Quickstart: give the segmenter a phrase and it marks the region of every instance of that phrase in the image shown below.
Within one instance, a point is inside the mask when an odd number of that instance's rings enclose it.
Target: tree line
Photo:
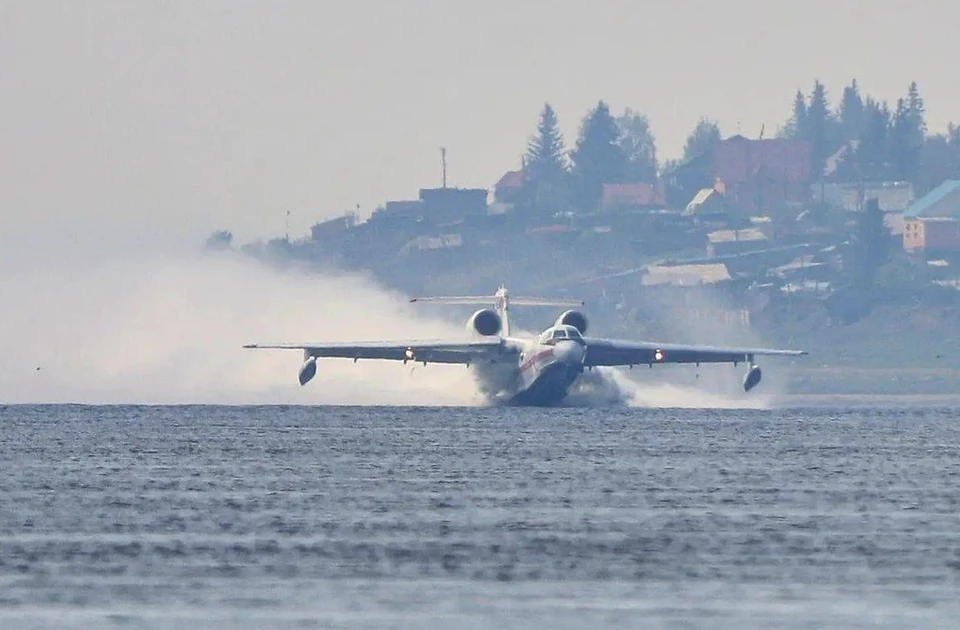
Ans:
[[[913,184],[919,195],[949,178],[960,178],[960,127],[951,123],[945,133],[928,134],[925,105],[916,82],[912,82],[893,106],[862,93],[856,79],[843,88],[838,105],[831,105],[826,87],[817,79],[808,94],[798,89],[790,116],[777,132],[781,138],[807,141],[812,146],[814,179],[843,182],[905,181]],[[592,209],[599,205],[604,183],[652,183],[683,163],[710,150],[722,139],[719,123],[707,117],[701,118],[686,139],[682,160],[659,162],[656,141],[647,116],[628,108],[616,116],[602,99],[583,117],[575,145],[568,151],[554,108],[547,102],[541,111],[536,130],[529,139],[524,157],[525,182],[522,201],[534,208],[547,210]]]

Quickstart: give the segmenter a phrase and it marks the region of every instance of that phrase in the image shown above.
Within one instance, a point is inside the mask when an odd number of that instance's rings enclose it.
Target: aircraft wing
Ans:
[[[584,363],[586,367],[633,365],[665,363],[736,363],[752,361],[754,356],[799,356],[806,355],[806,351],[755,348],[716,347],[710,346],[670,344],[642,341],[625,341],[590,338],[585,338],[587,350]]]
[[[395,341],[288,343],[255,343],[242,346],[249,349],[281,349],[302,350],[305,357],[322,358],[373,359],[458,364],[469,364],[478,360],[497,358],[517,351],[503,339],[492,338],[480,340],[460,341],[426,340]]]

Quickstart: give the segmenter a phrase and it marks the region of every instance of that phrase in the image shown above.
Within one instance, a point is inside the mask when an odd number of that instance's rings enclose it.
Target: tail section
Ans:
[[[410,299],[410,303],[427,303],[451,305],[493,305],[502,321],[503,336],[510,336],[509,311],[510,305],[521,306],[581,306],[585,304],[583,300],[556,299],[529,297],[511,297],[505,286],[501,285],[493,295],[483,296],[420,297]]]

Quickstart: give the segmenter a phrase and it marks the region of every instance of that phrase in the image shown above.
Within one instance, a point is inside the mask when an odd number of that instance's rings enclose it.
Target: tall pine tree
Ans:
[[[901,98],[897,101],[890,126],[888,148],[889,176],[898,181],[912,181],[916,173],[916,168],[919,155],[914,150],[912,138],[913,127],[910,114],[905,99]]]
[[[550,104],[546,102],[541,113],[536,132],[529,140],[525,157],[525,178],[526,198],[538,211],[558,211],[565,205],[568,194],[568,164],[564,142],[559,126],[557,115]]]
[[[866,289],[872,286],[877,272],[889,259],[890,232],[885,225],[882,211],[876,199],[870,199],[857,218],[857,226],[853,241],[853,256],[852,273],[855,286],[859,288]]]
[[[626,172],[627,161],[619,142],[619,129],[605,101],[600,101],[595,108],[588,113],[582,123],[578,140],[575,148],[571,155],[573,163],[573,173],[577,189],[577,198],[579,209],[589,211],[597,208],[601,199],[603,184],[622,182]]]
[[[912,140],[917,144],[921,143],[927,131],[925,105],[923,99],[920,94],[916,81],[912,81],[908,88],[907,103],[906,103],[913,136]]]
[[[890,112],[887,104],[878,102],[868,96],[864,106],[864,126],[856,152],[856,159],[858,179],[865,181],[882,181],[887,179],[890,168],[889,159],[890,130],[892,125]]]
[[[564,141],[559,128],[558,118],[552,106],[547,102],[543,108],[538,122],[537,131],[529,140],[525,157],[525,162],[527,169],[527,177],[532,180],[548,181],[557,179],[567,172],[568,166]]]
[[[805,139],[809,137],[808,118],[808,110],[806,100],[802,92],[797,90],[794,100],[792,116],[780,133],[781,136],[788,139]]]
[[[901,181],[917,182],[921,160],[921,154],[926,136],[925,106],[916,83],[912,81],[905,97],[898,100],[890,131],[889,160],[891,164],[891,176]]]
[[[835,124],[827,98],[826,89],[820,81],[816,79],[810,98],[806,113],[806,134],[800,135],[801,139],[808,140],[812,145],[814,172],[818,177],[822,174],[827,158],[831,156],[836,149]]]
[[[864,123],[864,105],[856,78],[844,89],[838,114],[842,131],[842,138],[845,143],[858,140],[863,129]]]

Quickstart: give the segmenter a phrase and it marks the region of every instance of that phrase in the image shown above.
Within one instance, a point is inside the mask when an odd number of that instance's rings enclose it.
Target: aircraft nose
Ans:
[[[557,361],[569,365],[579,365],[583,362],[584,348],[579,344],[574,341],[569,340],[565,340],[557,343],[554,351],[554,355]]]

